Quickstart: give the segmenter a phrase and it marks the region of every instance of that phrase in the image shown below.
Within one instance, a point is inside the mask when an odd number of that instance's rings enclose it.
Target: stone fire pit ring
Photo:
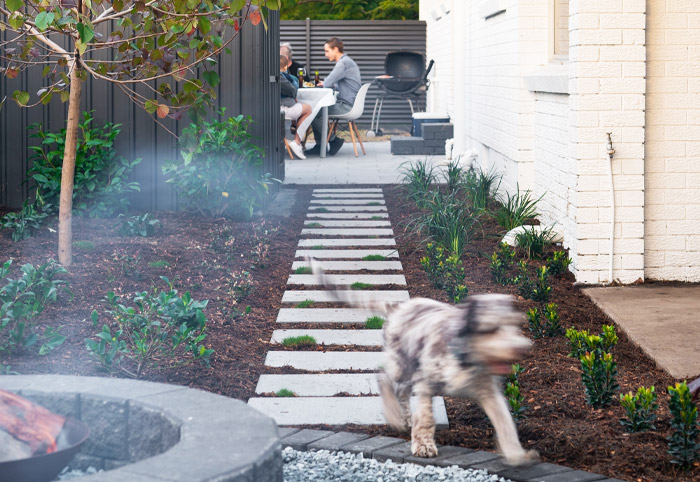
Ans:
[[[91,428],[91,436],[69,467],[83,470],[90,466],[107,471],[77,479],[81,482],[197,482],[282,481],[281,445],[277,427],[272,419],[252,409],[243,402],[207,392],[174,385],[123,379],[51,375],[0,376],[0,389],[13,391],[61,415],[81,420]]]

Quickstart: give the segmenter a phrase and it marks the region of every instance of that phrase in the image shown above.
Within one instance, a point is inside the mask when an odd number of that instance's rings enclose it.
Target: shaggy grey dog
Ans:
[[[525,451],[519,441],[516,428],[503,395],[499,376],[510,373],[511,363],[524,354],[532,343],[520,331],[521,315],[513,309],[512,297],[508,295],[490,294],[470,296],[466,303],[457,306],[419,297],[400,303],[369,302],[351,292],[334,290],[339,301],[385,314],[386,320],[383,328],[385,361],[379,376],[380,392],[387,421],[397,429],[411,428],[412,454],[421,457],[434,457],[439,454],[434,440],[435,426],[432,408],[432,397],[436,395],[474,398],[486,413],[495,429],[498,443],[506,462],[512,465],[524,465],[538,460],[537,451]],[[318,263],[309,258],[309,263],[320,284],[329,286]],[[417,403],[412,414],[409,401],[412,394],[417,397]]]

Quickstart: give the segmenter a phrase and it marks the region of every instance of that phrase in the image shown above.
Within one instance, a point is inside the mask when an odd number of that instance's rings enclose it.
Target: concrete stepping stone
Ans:
[[[398,258],[399,256],[396,250],[367,249],[365,250],[326,250],[318,249],[316,250],[297,250],[295,254],[295,258],[301,258],[312,257],[318,259],[341,259],[345,258],[352,259],[361,259],[368,256],[375,255],[379,255],[388,258]]]
[[[372,207],[373,206],[385,205],[385,200],[367,200],[359,199],[353,200],[333,199],[329,200],[321,199],[313,199],[309,202],[312,204],[319,205],[365,205]]]
[[[375,228],[306,228],[301,231],[301,235],[330,236],[393,236],[393,229]]]
[[[361,238],[347,239],[337,239],[332,238],[328,239],[313,239],[301,239],[298,244],[299,247],[316,247],[320,246],[324,247],[367,246],[395,246],[396,243],[394,239]]]
[[[272,375],[261,375],[255,391],[259,394],[264,393],[277,392],[283,389],[291,390],[299,397],[332,397],[340,393],[346,393],[352,395],[379,395],[376,373],[363,373],[361,374],[294,374]]]
[[[370,213],[372,212],[364,213],[319,213],[309,212],[307,215],[307,220],[312,219],[338,219],[336,220],[345,219],[368,219],[379,218],[388,219],[388,213],[385,212],[381,213]]]
[[[322,199],[383,199],[383,193],[313,193],[311,198]]]
[[[345,298],[351,293],[359,301],[374,301],[401,302],[409,300],[410,296],[408,291],[390,290],[353,291],[341,290],[336,291],[316,290],[292,290],[287,291],[283,294],[282,303],[298,303],[307,300],[312,300],[319,303],[324,302],[337,302],[339,296]]]
[[[347,271],[370,270],[380,271],[397,270],[402,270],[402,266],[400,261],[320,261],[319,263],[321,268],[325,271]],[[307,267],[310,265],[305,261],[295,261],[292,266],[292,270],[303,267]]]
[[[383,188],[319,188],[313,190],[313,193],[333,193],[356,192],[372,192],[377,193],[377,192],[381,193]]]
[[[350,308],[281,308],[276,319],[276,323],[364,323],[368,318],[379,314],[370,310]]]
[[[265,361],[265,365],[273,367],[283,367],[287,366],[301,370],[316,372],[335,370],[373,371],[378,369],[384,360],[384,356],[382,352],[334,352],[330,351],[324,352],[300,351],[268,351]]]
[[[329,274],[325,276],[327,284],[334,285],[350,285],[354,283],[364,283],[372,285],[384,285],[388,284],[401,285],[406,285],[406,281],[404,275],[380,275],[364,274],[360,275],[342,274]],[[303,285],[318,285],[318,278],[314,275],[291,274],[286,284]]]
[[[280,344],[285,339],[291,337],[298,337],[306,335],[313,337],[319,345],[346,345],[369,346],[383,346],[383,337],[382,330],[373,329],[353,330],[304,329],[286,330],[274,330],[271,339],[271,343]]]
[[[321,212],[386,212],[387,210],[386,206],[313,206],[313,205],[309,207],[309,212],[313,212],[315,210],[321,210]]]
[[[337,425],[353,424],[362,425],[385,425],[386,421],[383,415],[382,403],[380,397],[309,397],[259,398],[255,397],[249,399],[248,404],[255,409],[271,417],[280,425],[314,425],[318,424]],[[433,397],[433,412],[437,429],[449,427],[443,398],[439,397]],[[414,405],[413,397],[410,404]]]
[[[304,225],[310,227],[310,225],[317,227],[339,227],[343,228],[350,227],[356,227],[360,228],[371,227],[390,227],[391,223],[387,220],[305,220]]]

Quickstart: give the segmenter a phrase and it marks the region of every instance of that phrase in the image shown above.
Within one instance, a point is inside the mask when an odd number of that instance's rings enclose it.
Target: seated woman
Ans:
[[[280,54],[281,108],[285,115],[285,119],[295,121],[300,124],[310,115],[312,110],[311,106],[297,102],[296,98],[298,86],[298,80],[286,71],[291,63],[288,57]],[[298,130],[295,134],[293,142],[289,142],[289,146],[295,155],[301,159],[306,159],[301,142]]]

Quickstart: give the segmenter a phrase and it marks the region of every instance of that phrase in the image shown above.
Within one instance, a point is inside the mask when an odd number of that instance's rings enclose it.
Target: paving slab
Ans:
[[[542,477],[538,477],[525,481],[528,482],[587,482],[600,481],[607,478],[603,475],[579,470],[571,470],[573,471],[564,472],[559,474],[555,474]]]
[[[488,461],[496,459],[500,457],[498,454],[484,451],[474,451],[466,454],[462,454],[448,457],[440,460],[438,465],[443,466],[448,466],[457,465],[462,468],[471,468],[473,465],[482,464]]]
[[[397,261],[322,261],[318,263],[323,271],[358,271],[362,270],[377,271],[401,271],[402,267],[401,262]],[[309,267],[309,263],[305,261],[294,261],[292,267],[292,271],[302,267]]]
[[[365,301],[375,301],[400,302],[410,300],[410,295],[408,291],[378,290],[361,291],[345,290],[332,291],[318,290],[293,290],[287,291],[283,294],[282,303],[298,303],[307,300],[312,300],[316,302],[337,302],[339,296],[344,299],[351,295],[360,302]]]
[[[383,193],[335,193],[315,192],[311,195],[315,199],[383,199]]]
[[[393,236],[393,230],[384,228],[309,228],[301,229],[302,236],[306,235],[323,236]]]
[[[308,450],[319,450],[338,451],[340,447],[352,443],[358,442],[369,438],[369,435],[346,432],[339,432],[334,435],[317,441],[308,446]]]
[[[352,395],[378,395],[377,375],[373,373],[367,373],[357,374],[350,373],[346,374],[284,374],[278,375],[262,374],[256,387],[256,393],[275,393],[282,389],[289,389],[299,397],[332,397],[341,393]]]
[[[265,361],[265,366],[280,367],[289,366],[301,370],[317,372],[333,370],[351,370],[362,371],[377,370],[383,362],[384,357],[382,352],[321,352],[299,351],[268,351]]]
[[[383,335],[382,330],[374,329],[351,330],[305,329],[297,329],[291,330],[285,329],[283,330],[274,330],[270,341],[274,344],[280,344],[285,338],[302,336],[306,335],[314,338],[317,344],[324,345],[346,345],[369,346],[383,346]]]
[[[538,463],[530,466],[522,467],[514,467],[507,465],[502,457],[499,458],[479,464],[477,468],[486,470],[490,473],[496,474],[507,479],[511,479],[520,481],[533,480],[539,480],[540,477],[562,474],[573,470],[570,468],[549,463]]]
[[[645,285],[619,287],[591,288],[583,290],[623,331],[665,370],[674,378],[688,378],[696,376],[700,373],[700,359],[697,355],[698,341],[700,337],[700,325],[697,321],[697,315],[700,311],[700,285],[686,285],[654,283]]]
[[[324,199],[311,199],[310,202],[313,205],[318,205],[323,206],[332,205],[355,206],[376,206],[385,205],[385,200],[375,199],[366,200],[360,199],[332,199],[328,200]]]
[[[386,212],[387,210],[386,206],[313,206],[313,205],[308,208],[310,213],[315,211],[326,212]]]
[[[317,424],[334,425],[356,424],[361,425],[385,425],[381,399],[377,396],[367,397],[255,397],[249,399],[248,403],[251,407],[272,418],[280,425],[313,425]],[[443,398],[434,396],[433,403],[433,410],[437,429],[446,428],[448,423]],[[287,439],[283,439],[281,443],[285,444]]]
[[[330,213],[320,212],[322,213],[308,212],[307,215],[307,219],[374,219],[379,218],[388,219],[388,213],[384,212],[378,213],[367,212],[363,213],[350,213],[344,212]]]
[[[406,285],[406,281],[404,275],[380,275],[364,274],[360,275],[342,274],[326,274],[325,279],[326,283],[330,285],[351,285],[358,282],[373,285]],[[301,275],[291,274],[288,279],[287,284],[298,285],[319,285],[319,279],[314,275]]]
[[[283,308],[279,310],[277,318],[277,323],[363,323],[370,317],[377,315],[377,312],[369,310],[352,308]]]
[[[299,247],[310,247],[319,248],[356,246],[360,247],[365,246],[395,246],[396,244],[394,239],[361,238],[356,238],[354,239],[301,239],[298,244]]]
[[[366,458],[372,458],[372,454],[376,451],[392,446],[401,444],[407,442],[403,439],[383,436],[376,436],[361,441],[355,442],[343,446],[338,449],[347,452],[357,454],[361,453]]]
[[[471,453],[473,450],[462,447],[450,446],[438,446],[438,454],[436,457],[430,458],[417,457],[410,454],[404,458],[404,463],[412,463],[423,466],[430,465],[440,466],[440,463],[444,460],[452,457],[464,455]]]
[[[302,429],[283,437],[281,441],[284,448],[290,447],[296,450],[304,451],[307,450],[308,444],[312,443],[318,440],[334,435],[336,432],[325,430]]]
[[[280,438],[284,438],[295,433],[300,431],[300,429],[291,427],[287,427],[283,428],[282,427],[278,427],[278,431]]]
[[[388,258],[399,258],[398,250],[367,249],[345,250],[341,249],[333,250],[324,250],[318,249],[316,250],[297,250],[295,254],[295,258],[301,258],[312,257],[318,259],[342,259],[346,258],[351,259],[361,259],[368,256],[375,255],[379,255]]]
[[[308,227],[331,227],[348,228],[352,227],[359,228],[384,227],[390,227],[391,223],[387,220],[307,220],[303,223]]]
[[[322,188],[320,189],[314,189],[313,192],[316,193],[335,193],[356,192],[370,192],[377,193],[377,192],[381,193],[383,188]]]

